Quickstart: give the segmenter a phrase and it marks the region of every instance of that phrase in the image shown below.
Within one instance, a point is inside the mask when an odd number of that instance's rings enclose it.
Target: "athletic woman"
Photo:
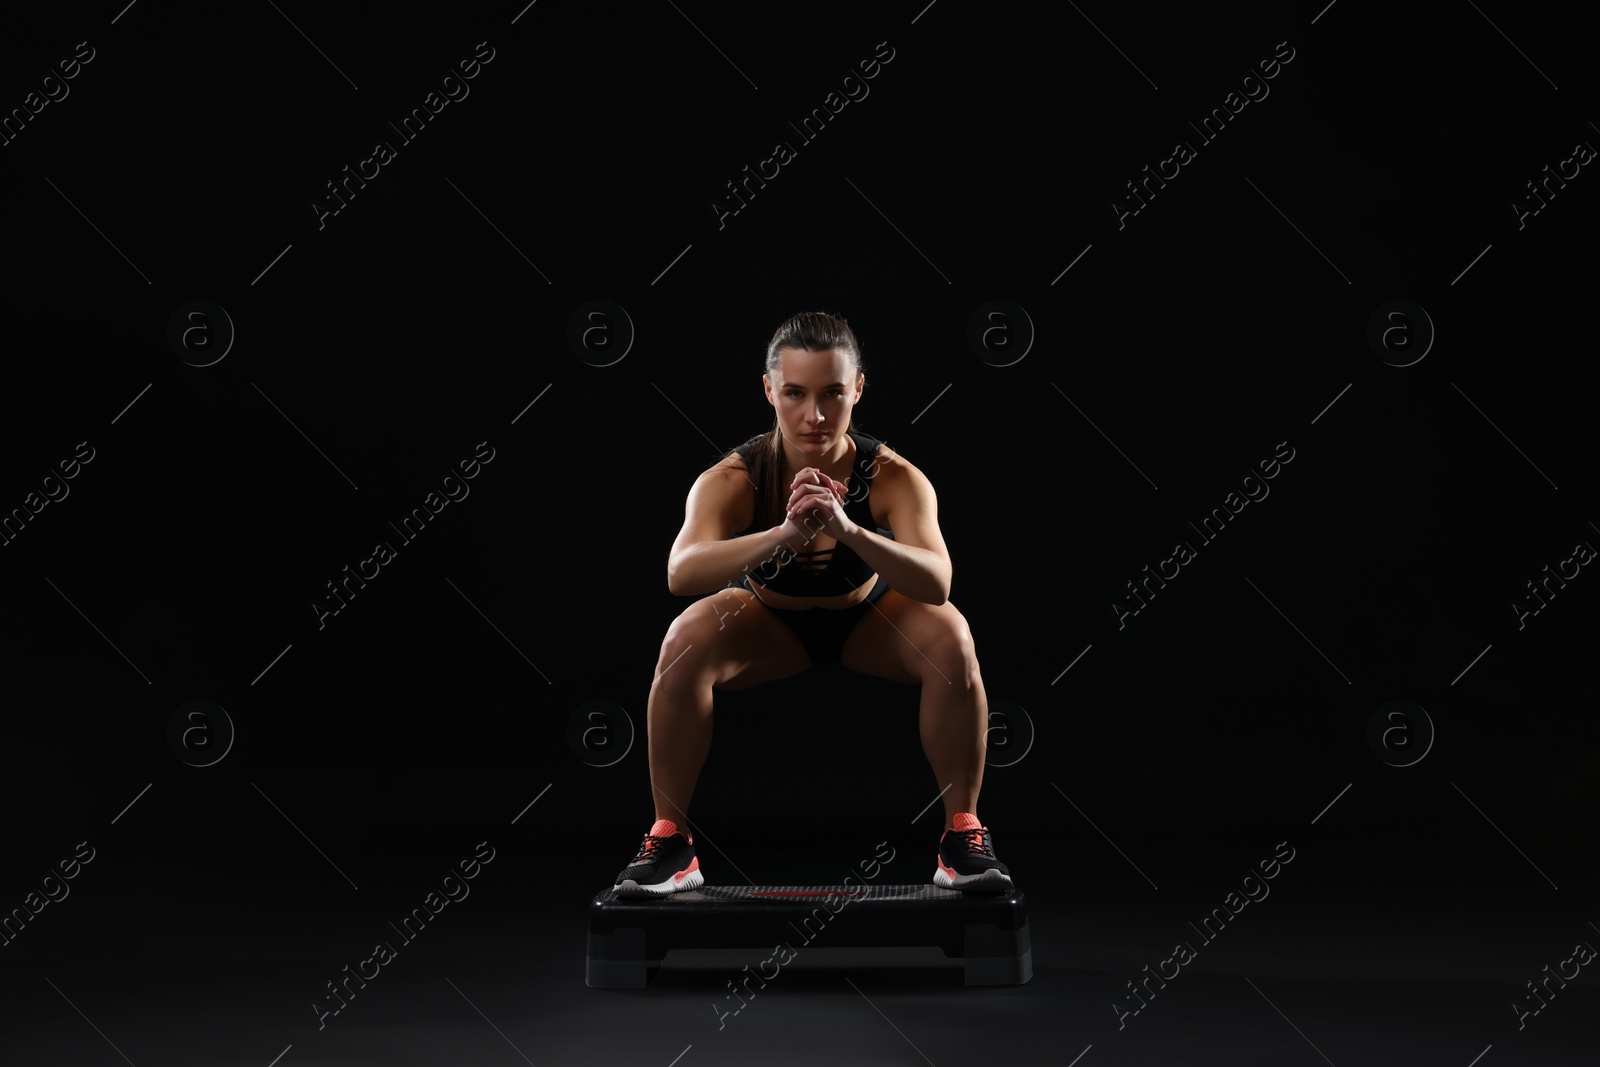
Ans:
[[[739,690],[799,673],[812,665],[839,662],[857,671],[921,687],[919,721],[922,744],[942,793],[945,818],[933,883],[963,891],[1002,892],[1013,888],[1008,868],[996,857],[988,829],[975,816],[986,748],[987,702],[967,621],[948,599],[953,568],[939,527],[934,489],[921,471],[880,441],[852,430],[852,411],[865,386],[859,347],[846,321],[823,313],[800,313],[781,325],[768,345],[763,384],[776,416],[773,429],[748,441],[697,478],[687,497],[685,522],[669,553],[667,586],[676,595],[701,597],[675,618],[664,637],[648,703],[649,761],[656,818],[631,864],[618,874],[614,888],[619,896],[662,896],[704,884],[686,811],[712,740],[713,690]]]

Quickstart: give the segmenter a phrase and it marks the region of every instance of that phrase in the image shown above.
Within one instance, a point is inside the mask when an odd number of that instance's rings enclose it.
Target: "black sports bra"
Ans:
[[[870,579],[876,571],[848,545],[839,542],[832,549],[799,551],[785,563],[779,565],[780,556],[769,559],[751,569],[748,576],[763,588],[785,595],[800,597],[828,597],[850,592]],[[870,492],[879,440],[850,430],[857,452],[846,494],[845,513],[862,528],[874,530],[881,536],[893,538],[892,530],[877,527],[871,513]]]

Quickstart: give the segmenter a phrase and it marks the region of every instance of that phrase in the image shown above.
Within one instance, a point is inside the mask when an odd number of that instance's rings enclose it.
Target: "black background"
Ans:
[[[0,507],[8,515],[81,440],[95,458],[5,546],[5,910],[82,840],[98,850],[72,888],[0,952],[18,1063],[175,1062],[342,1056],[351,1062],[513,1062],[644,1062],[838,1052],[785,1010],[838,1011],[860,1062],[954,1062],[985,1043],[1023,1062],[1177,1062],[1314,1062],[1445,1062],[1568,1063],[1592,1055],[1596,978],[1582,977],[1520,1032],[1508,1004],[1595,930],[1594,589],[1586,567],[1519,628],[1524,584],[1599,537],[1591,448],[1594,182],[1586,167],[1520,227],[1511,202],[1597,132],[1590,27],[1564,8],[1131,8],[575,5],[309,9],[143,3],[7,25],[0,107],[11,109],[85,39],[96,56],[0,153],[9,311]],[[699,1017],[726,975],[675,978],[633,998],[583,988],[583,908],[629,858],[651,816],[643,709],[664,630],[690,601],[667,592],[665,561],[695,475],[772,420],[759,380],[771,331],[800,309],[845,315],[861,340],[868,386],[855,418],[930,476],[989,698],[1025,708],[1034,737],[1023,759],[987,768],[980,811],[1035,913],[1035,981],[997,995],[854,974],[882,1015],[833,977],[796,976],[737,1041]],[[828,667],[717,700],[716,738],[693,802],[709,881],[827,884],[888,839],[907,884],[931,875],[940,806],[916,733],[918,690]],[[476,897],[321,1033],[302,1005],[481,840],[497,849]],[[1105,1005],[1282,840],[1298,851],[1273,893],[1123,1033]],[[461,499],[321,628],[310,604],[482,440],[496,451]],[[1180,576],[1120,628],[1112,602],[1282,441],[1295,459]],[[1419,363],[1392,367],[1366,342],[1369,316],[1392,299],[1423,306],[1438,336]],[[191,367],[166,342],[173,311],[192,299],[225,307],[237,337],[220,363]],[[997,298],[1025,307],[1037,336],[1019,363],[992,366],[966,343],[972,311]],[[168,718],[190,699],[221,705],[237,733],[223,760],[187,767],[168,744]],[[1436,736],[1420,762],[1394,768],[1367,744],[1368,719],[1390,699],[1425,707]],[[590,299],[625,307],[637,337],[619,363],[595,367],[567,343],[569,320]],[[638,735],[618,763],[591,767],[567,741],[573,712],[593,700],[619,705]],[[483,40],[495,57],[409,145],[389,129]],[[789,129],[882,41],[895,55],[811,144]],[[1188,129],[1286,41],[1295,55],[1211,144]],[[1121,227],[1111,202],[1182,139],[1197,157]],[[382,139],[397,157],[320,227],[310,204]],[[711,202],[781,140],[797,157],[720,227]],[[990,735],[991,761],[1022,737],[1014,717]]]

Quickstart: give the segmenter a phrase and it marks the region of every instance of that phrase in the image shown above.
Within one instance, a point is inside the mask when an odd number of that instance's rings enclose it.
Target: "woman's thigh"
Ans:
[[[840,660],[850,669],[904,684],[920,683],[931,677],[949,682],[964,677],[975,664],[972,637],[965,618],[949,601],[937,606],[910,598],[891,588],[876,603],[877,610],[863,616],[846,640]]]
[[[668,628],[657,670],[657,682],[666,677],[675,667],[691,666],[690,672],[710,673],[714,687],[726,690],[739,690],[797,674],[811,666],[811,658],[798,637],[748,590],[735,585],[704,597],[687,607]]]

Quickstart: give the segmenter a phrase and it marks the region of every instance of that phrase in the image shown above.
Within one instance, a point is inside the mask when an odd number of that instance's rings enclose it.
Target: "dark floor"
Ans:
[[[1009,854],[1029,903],[1034,977],[1022,987],[966,987],[954,967],[832,967],[805,948],[735,1015],[726,1015],[727,983],[768,953],[754,951],[689,967],[669,956],[646,990],[588,989],[584,979],[586,906],[615,859],[581,847],[544,874],[518,848],[503,842],[469,888],[408,945],[386,925],[431,886],[426,870],[361,864],[359,891],[308,867],[295,881],[220,855],[222,869],[139,870],[106,848],[5,950],[4,1064],[252,1065],[287,1064],[811,1064],[957,1064],[988,1060],[1048,1064],[1593,1064],[1600,982],[1581,973],[1520,1029],[1509,1005],[1546,963],[1556,968],[1578,942],[1600,943],[1600,932],[1582,918],[1595,878],[1567,868],[1557,891],[1499,839],[1429,867],[1463,876],[1439,883],[1384,856],[1321,852],[1334,841],[1306,826],[1293,858],[1209,945],[1187,924],[1227,896],[1229,880],[1196,876],[1206,860],[1184,846],[1142,856],[1144,870],[1162,872],[1158,891],[1108,846],[1050,860],[1048,840],[1016,839]],[[385,938],[397,955],[320,1030],[311,999]],[[1137,1013],[1118,1018],[1130,982],[1170,955],[1175,941],[1188,941],[1197,955]],[[745,854],[744,871],[848,869],[849,857]],[[909,852],[885,867],[883,877],[931,874],[932,856]],[[733,872],[729,863],[705,849],[713,880]],[[307,897],[308,870],[321,898]]]

